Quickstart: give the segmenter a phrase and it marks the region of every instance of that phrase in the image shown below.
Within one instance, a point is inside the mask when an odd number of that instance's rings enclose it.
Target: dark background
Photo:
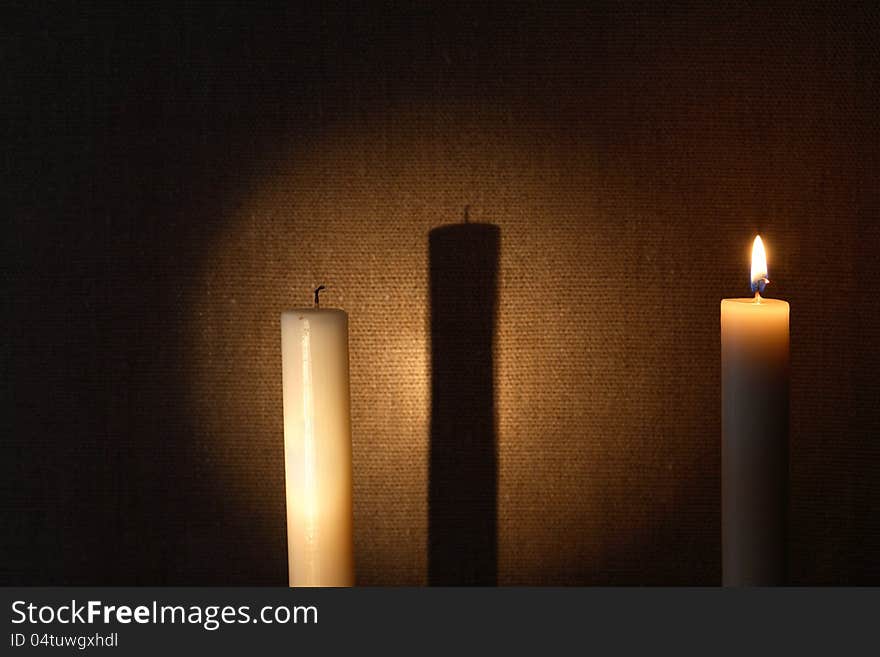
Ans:
[[[496,509],[492,564],[499,584],[715,584],[720,582],[720,298],[748,295],[748,252],[759,230],[768,246],[772,295],[790,300],[792,329],[790,580],[798,584],[880,584],[880,463],[878,147],[878,11],[876,4],[606,3],[469,4],[287,4],[272,9],[223,3],[60,4],[2,10],[2,149],[2,468],[0,584],[284,584],[286,580],[279,332],[280,310],[308,303],[313,285],[328,284],[324,300],[351,313],[356,560],[361,584],[420,584],[429,582],[429,476],[438,471],[455,487],[455,468],[431,469],[431,379],[428,231],[459,220],[468,203],[472,221],[495,224],[499,232],[492,399]]]

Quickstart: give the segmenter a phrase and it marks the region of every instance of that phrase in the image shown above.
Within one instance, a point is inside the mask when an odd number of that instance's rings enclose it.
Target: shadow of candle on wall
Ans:
[[[497,581],[497,457],[495,425],[493,341],[495,325],[500,228],[492,224],[466,223],[442,226],[429,232],[431,320],[432,402],[429,485],[429,584],[434,585],[495,585]]]

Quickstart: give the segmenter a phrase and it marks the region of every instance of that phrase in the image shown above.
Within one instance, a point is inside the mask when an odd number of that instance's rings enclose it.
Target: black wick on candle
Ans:
[[[316,308],[320,308],[320,304],[319,295],[322,290],[326,289],[326,285],[321,285],[314,289],[314,304]]]

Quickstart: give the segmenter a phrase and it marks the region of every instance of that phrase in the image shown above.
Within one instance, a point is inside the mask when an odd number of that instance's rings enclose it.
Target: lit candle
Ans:
[[[323,286],[315,291],[315,308],[285,311],[281,316],[284,432],[289,578],[289,586],[350,586],[354,584],[354,571],[352,525],[352,479],[348,342],[348,315],[340,309],[319,309],[318,295]]]
[[[788,497],[789,346],[789,303],[780,300],[763,298],[761,294],[768,282],[765,250],[760,237],[756,237],[753,245],[751,281],[754,298],[724,299],[721,304],[722,378],[722,528],[723,582],[725,586],[774,585],[785,583],[785,538]]]

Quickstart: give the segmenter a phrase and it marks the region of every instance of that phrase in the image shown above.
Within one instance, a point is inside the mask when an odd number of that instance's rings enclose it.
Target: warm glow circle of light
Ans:
[[[751,264],[751,284],[753,291],[763,291],[764,285],[769,282],[765,248],[759,234],[753,242]]]

